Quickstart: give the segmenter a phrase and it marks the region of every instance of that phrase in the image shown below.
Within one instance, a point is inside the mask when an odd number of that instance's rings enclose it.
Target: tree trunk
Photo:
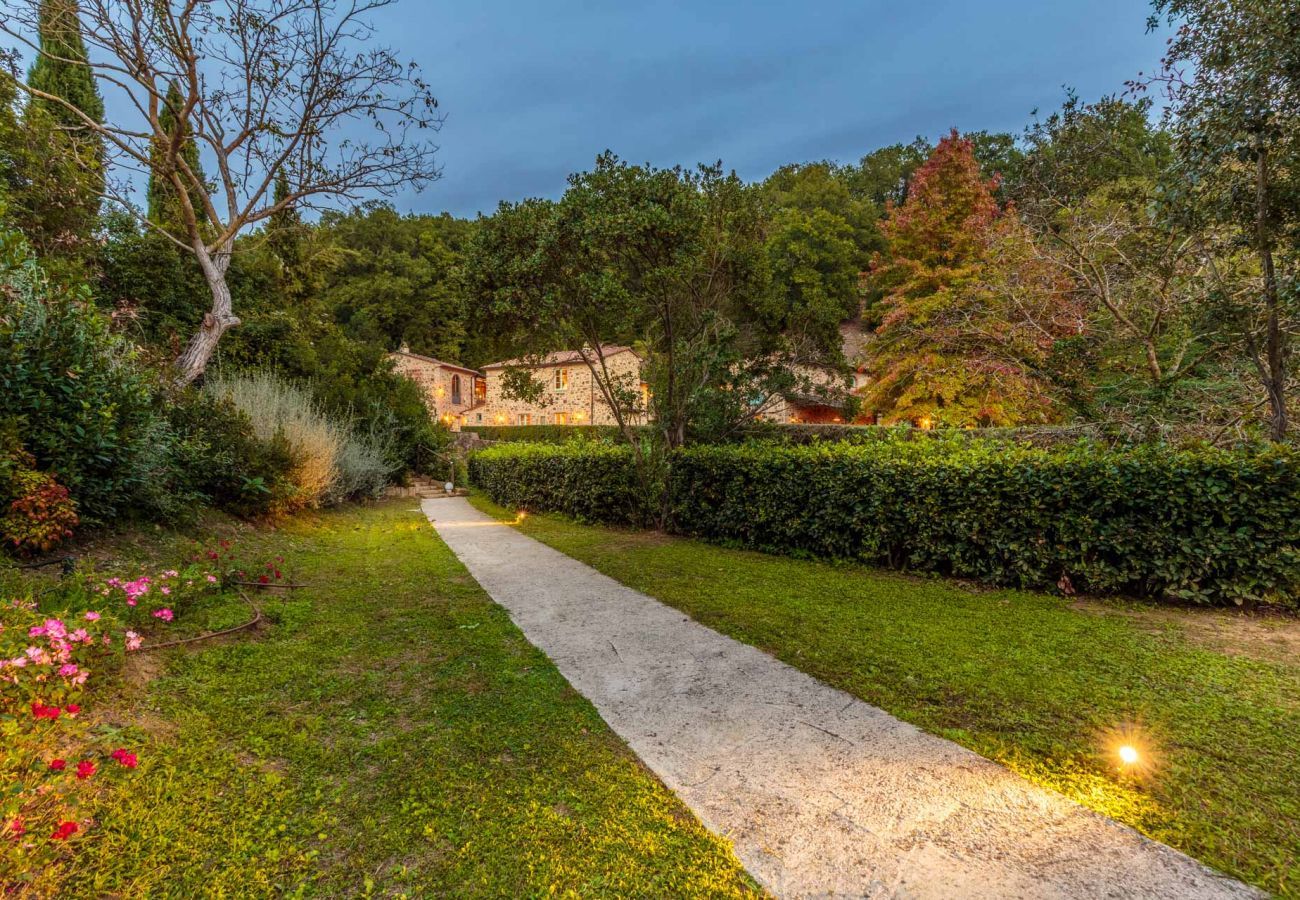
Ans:
[[[181,386],[189,385],[204,374],[207,365],[222,335],[230,328],[239,325],[241,320],[233,314],[231,294],[226,279],[231,257],[231,247],[227,244],[211,254],[201,242],[195,241],[195,253],[213,298],[211,310],[204,315],[203,322],[174,364],[176,371],[176,385]]]
[[[1285,439],[1288,429],[1288,418],[1286,398],[1288,349],[1287,338],[1280,321],[1280,295],[1274,259],[1273,235],[1270,225],[1270,175],[1267,151],[1258,147],[1256,173],[1256,248],[1260,261],[1263,280],[1263,295],[1266,317],[1264,341],[1264,358],[1260,373],[1270,405],[1270,438],[1278,443]]]

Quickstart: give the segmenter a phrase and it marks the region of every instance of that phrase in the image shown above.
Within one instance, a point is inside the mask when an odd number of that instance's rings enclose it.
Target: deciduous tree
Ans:
[[[1017,219],[1001,210],[994,196],[997,183],[982,177],[971,143],[954,132],[943,139],[911,180],[906,204],[891,208],[884,230],[890,246],[873,271],[872,282],[884,294],[882,323],[872,352],[867,402],[885,422],[909,421],[959,426],[1004,425],[1048,421],[1056,416],[1050,385],[1037,367],[1057,335],[1058,326],[1044,327],[1057,318],[1040,308],[1052,298],[1051,274],[1033,265],[1032,256],[1025,252],[1026,238]]]
[[[1232,325],[1256,371],[1269,412],[1269,434],[1280,441],[1289,433],[1290,402],[1296,386],[1290,363],[1300,323],[1300,14],[1291,0],[1154,0],[1153,26],[1162,15],[1176,27],[1161,72],[1138,85],[1164,87],[1170,102],[1169,120],[1177,161],[1178,204],[1195,226],[1206,228],[1205,257],[1214,264],[1215,300]]]
[[[350,201],[374,194],[387,195],[408,184],[421,186],[437,176],[433,146],[422,132],[437,127],[435,100],[417,70],[388,49],[371,44],[370,15],[394,0],[215,0],[211,3],[188,0],[82,0],[80,23],[92,56],[78,65],[123,96],[124,117],[103,124],[59,89],[22,85],[30,99],[56,108],[104,141],[112,160],[127,169],[154,174],[169,182],[179,207],[181,227],[170,228],[151,221],[121,180],[108,179],[107,195],[196,258],[211,292],[211,308],[175,363],[177,383],[188,383],[201,375],[224,332],[239,324],[226,276],[239,234],[289,205],[305,207],[335,199]],[[0,14],[0,29],[39,58],[51,56],[36,37],[44,4],[38,0],[11,0]],[[212,174],[214,191],[187,160],[187,138],[193,139]],[[282,173],[290,189],[277,201],[271,191]]]

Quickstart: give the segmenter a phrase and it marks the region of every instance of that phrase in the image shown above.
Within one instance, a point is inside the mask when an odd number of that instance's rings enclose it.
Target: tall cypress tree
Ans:
[[[86,127],[84,120],[64,104],[36,97],[28,102],[22,119],[33,167],[26,175],[27,188],[21,201],[23,225],[34,245],[43,252],[73,251],[89,237],[97,221],[105,178],[105,150],[103,140]],[[39,12],[39,41],[40,51],[28,74],[28,86],[68,102],[97,123],[104,120],[104,106],[87,60],[77,0],[43,0]]]
[[[180,202],[173,185],[165,176],[167,168],[163,159],[167,150],[162,146],[155,146],[153,150],[155,161],[150,173],[147,190],[147,212],[150,220],[180,233],[185,232],[181,223]],[[159,120],[162,132],[167,135],[169,141],[176,140],[180,142],[180,157],[186,166],[201,179],[203,178],[198,146],[192,138],[189,122],[179,115],[184,105],[184,99],[177,84],[173,81],[169,86]],[[189,188],[191,204],[198,214],[201,222],[206,221],[202,199],[197,189]]]

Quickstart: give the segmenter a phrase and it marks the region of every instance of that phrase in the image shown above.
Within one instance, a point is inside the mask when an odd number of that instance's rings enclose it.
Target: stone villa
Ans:
[[[431,413],[455,431],[464,426],[583,425],[612,425],[617,423],[580,350],[557,351],[538,359],[517,359],[491,363],[480,371],[415,353],[405,347],[390,355],[395,371],[423,387]],[[770,398],[756,418],[777,423],[829,424],[842,422],[842,410],[816,395],[815,385],[829,385],[833,376],[827,372],[811,369],[798,373],[810,390]],[[613,378],[641,391],[643,407],[649,390],[640,378],[641,357],[628,346],[606,345],[600,351]],[[527,369],[542,386],[541,396],[532,401],[505,397],[505,372],[519,368]],[[860,375],[850,387],[859,388]]]

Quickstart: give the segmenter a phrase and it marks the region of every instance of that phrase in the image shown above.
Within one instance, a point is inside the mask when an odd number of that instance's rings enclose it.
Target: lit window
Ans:
[[[556,413],[554,418],[556,425],[568,425],[568,417],[567,413]]]
[[[554,374],[554,389],[558,391],[563,391],[568,389],[569,385],[569,370],[566,368],[557,368]]]
[[[518,425],[532,425],[532,418],[531,414],[525,413],[519,414],[519,418]]]

